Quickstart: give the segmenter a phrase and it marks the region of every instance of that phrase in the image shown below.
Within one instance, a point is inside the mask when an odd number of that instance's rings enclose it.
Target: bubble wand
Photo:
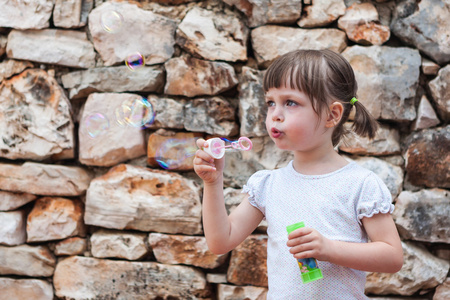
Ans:
[[[208,147],[202,149],[207,153],[210,154],[213,158],[218,159],[222,158],[224,155],[226,150],[231,148],[232,149],[247,151],[251,150],[253,145],[250,139],[246,137],[241,137],[236,141],[229,141],[231,145],[225,145],[225,141],[219,138],[214,138],[206,140]]]

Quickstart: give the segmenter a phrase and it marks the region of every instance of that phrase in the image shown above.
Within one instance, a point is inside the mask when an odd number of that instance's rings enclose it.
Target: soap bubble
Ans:
[[[196,140],[199,138],[186,138],[184,139],[176,138],[165,140],[156,152],[156,160],[161,167],[165,169],[175,169],[180,167],[183,163],[188,163],[187,159],[192,159],[197,149],[196,144]]]
[[[95,138],[103,134],[108,130],[110,126],[109,121],[107,117],[100,113],[93,113],[84,118],[84,125],[86,133],[92,138]]]
[[[127,56],[126,60],[125,61],[126,66],[132,71],[134,71],[144,66],[145,64],[145,59],[143,55],[138,52],[136,52]]]
[[[106,10],[101,16],[101,22],[102,28],[106,31],[110,33],[114,33],[118,32],[121,28],[123,24],[123,17],[120,13],[115,10]]]
[[[155,116],[155,112],[151,103],[146,99],[141,97],[129,99],[125,101],[115,109],[115,112],[117,123],[122,126],[143,127],[149,127],[154,121]]]

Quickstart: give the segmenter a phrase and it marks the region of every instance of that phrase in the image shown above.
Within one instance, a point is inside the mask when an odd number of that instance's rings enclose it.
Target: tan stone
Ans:
[[[43,160],[58,155],[63,159],[69,159],[74,157],[74,126],[71,116],[71,105],[64,92],[55,79],[42,69],[28,69],[20,74],[2,82],[0,86],[0,131],[2,131],[2,139],[0,139],[0,156],[10,159],[20,159]]]
[[[198,7],[193,7],[186,15],[182,21],[178,26],[176,33],[177,36],[176,41],[183,49],[192,54],[208,60],[239,61],[243,61],[247,60],[247,49],[248,29],[236,14],[220,12],[216,12]]]
[[[95,54],[94,47],[88,39],[85,32],[71,30],[45,29],[40,31],[28,30],[24,31],[14,30],[8,35],[7,56],[14,59],[29,60],[42,63],[53,64],[78,68],[90,68],[95,66]]]
[[[95,48],[100,55],[103,61],[105,66],[112,66],[124,62],[130,54],[138,52],[144,57],[146,65],[160,64],[168,60],[174,53],[176,21],[175,21],[152,12],[141,9],[137,2],[130,3],[126,1],[107,1],[96,7],[89,15],[89,28]],[[117,29],[109,32],[102,27],[102,18],[111,21]],[[115,23],[114,16],[121,16],[121,20]]]
[[[0,63],[0,83],[5,79],[7,79],[14,75],[21,73],[23,71],[28,68],[32,68],[33,66],[34,65],[30,62],[26,61],[19,61],[11,59],[7,59]],[[0,56],[2,55],[0,50]]]
[[[84,236],[86,230],[83,221],[83,204],[78,200],[73,200],[62,198],[43,197],[37,200],[31,212],[29,213],[27,221],[27,242],[38,242],[62,239],[73,236]]]
[[[232,251],[229,268],[228,267],[227,278],[228,282],[238,285],[251,285],[263,287],[268,287],[267,268],[267,235],[251,235]]]
[[[74,256],[60,261],[56,267],[55,274],[53,278],[56,296],[61,298],[78,300],[87,299],[110,299],[118,297],[125,299],[141,300],[150,299],[204,299],[210,297],[210,292],[204,274],[200,271],[191,267],[166,265],[153,262],[139,262],[117,261]]]
[[[87,189],[91,179],[91,174],[82,168],[73,166],[51,165],[27,162],[21,165],[17,165],[0,163],[0,189],[15,192],[24,192],[38,195],[59,196],[78,196],[84,193]]]
[[[49,27],[49,21],[52,14],[54,0],[21,1],[0,0],[0,5],[2,8],[0,11],[0,27],[8,27],[20,29],[40,29]]]
[[[417,117],[415,121],[413,122],[412,126],[412,130],[416,130],[429,128],[437,125],[441,122],[440,121],[435,112],[433,108],[425,95],[423,95],[420,101],[417,112]]]
[[[91,250],[92,255],[97,258],[105,258],[109,257],[114,258],[120,258],[130,260],[138,260],[144,257],[149,252],[145,244],[147,235],[144,233],[137,233],[113,231],[100,230],[93,233],[90,238]]]
[[[0,211],[8,211],[16,209],[36,199],[38,197],[34,195],[27,193],[15,193],[4,191],[0,191]]]
[[[303,9],[303,14],[300,19],[297,23],[300,27],[307,28],[321,27],[326,26],[333,22],[346,13],[346,6],[344,0],[315,0],[309,5],[305,5]]]
[[[83,0],[56,0],[53,12],[53,21],[56,27],[69,28],[73,28],[80,27],[86,25],[81,22],[81,16],[82,4]]]
[[[223,284],[219,284],[217,294],[219,300],[237,299],[254,300],[264,300],[267,298],[267,294],[268,290],[262,287],[248,286],[238,286]]]
[[[136,113],[135,116],[130,112],[134,105],[137,109],[141,108],[140,104],[143,99],[140,95],[125,93],[94,93],[89,95],[83,110],[79,127],[79,161],[83,164],[93,166],[113,166],[124,161],[145,155],[145,144],[144,133],[141,127],[143,127],[147,121],[142,110],[137,110],[140,114]],[[123,110],[123,104],[127,110],[123,120],[117,112]],[[133,123],[127,123],[131,118]],[[98,120],[99,126],[94,125],[98,122],[94,120]],[[153,113],[149,109],[149,116]],[[137,117],[135,122],[133,117]]]
[[[433,300],[439,300],[450,299],[450,277],[448,277],[443,283],[436,288],[436,291],[434,295],[433,296]]]
[[[56,262],[55,258],[46,246],[32,246],[24,244],[22,245],[12,247],[0,246],[0,275],[14,275],[36,277],[49,277],[53,275]]]
[[[276,58],[290,51],[300,49],[330,49],[336,52],[341,52],[347,47],[345,33],[337,29],[305,29],[288,27],[273,25],[259,26],[251,31],[251,37],[256,59],[261,67],[267,67]]]
[[[166,84],[164,88],[164,93],[171,95],[180,95],[190,97],[202,95],[216,95],[228,90],[237,85],[238,79],[232,66],[223,62],[214,62],[203,60],[187,56],[170,59],[165,63],[165,67],[167,74]]]
[[[53,288],[51,283],[47,281],[38,279],[16,279],[4,277],[0,279],[0,292],[1,290],[0,299],[3,300],[18,300],[22,299],[45,300],[54,300]]]
[[[217,255],[211,252],[208,248],[205,237],[197,236],[167,235],[158,233],[150,233],[149,238],[149,243],[158,262],[166,264],[178,264],[191,265],[208,269],[213,269],[222,265],[228,257],[228,254]]]
[[[152,167],[159,167],[172,170],[181,171],[193,170],[193,161],[195,153],[198,148],[196,144],[196,140],[203,136],[201,133],[171,132],[163,130],[159,130],[149,136],[147,149],[148,165]]]
[[[437,75],[440,68],[440,66],[434,62],[428,59],[424,58],[422,58],[422,64],[421,69],[422,67],[422,72],[426,75]]]
[[[450,86],[447,84],[450,80],[450,65],[447,65],[439,70],[438,75],[435,79],[431,80],[428,85],[433,99],[434,99],[436,105],[437,111],[442,120],[447,122],[450,121]]]
[[[77,237],[72,237],[58,242],[53,245],[53,251],[55,255],[60,256],[68,256],[79,255],[84,254],[87,248],[87,241],[85,238]]]
[[[201,218],[200,187],[192,180],[185,178],[178,174],[165,171],[154,170],[122,164],[113,168],[103,176],[95,178],[91,183],[87,192],[86,201],[85,224],[117,229],[134,229],[142,231],[153,231],[171,233],[198,234],[202,233]]]

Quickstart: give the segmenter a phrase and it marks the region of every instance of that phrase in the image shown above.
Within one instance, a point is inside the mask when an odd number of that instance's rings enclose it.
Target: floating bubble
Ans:
[[[134,71],[144,66],[145,64],[145,59],[143,55],[138,52],[136,52],[129,55],[128,56],[125,61],[126,66],[132,71]]]
[[[115,109],[115,112],[117,123],[122,126],[145,127],[149,127],[154,121],[155,116],[155,112],[151,103],[147,99],[139,97],[134,99],[129,99],[125,101]]]
[[[250,139],[246,137],[241,137],[236,141],[231,141],[225,138],[214,138],[206,140],[209,146],[202,149],[216,159],[219,159],[223,157],[226,151],[237,151],[235,150],[247,151],[251,150],[253,145]],[[225,141],[229,143],[229,145],[226,145]]]
[[[108,130],[110,126],[109,121],[107,117],[100,113],[93,113],[85,118],[84,121],[85,130],[87,133],[91,138],[95,138],[103,134]]]
[[[109,10],[104,12],[101,16],[101,22],[102,28],[106,31],[110,33],[114,33],[118,32],[121,28],[123,24],[123,16],[118,12],[114,10]]]
[[[181,165],[188,162],[186,160],[192,158],[197,150],[196,143],[197,138],[188,138],[184,139],[174,138],[166,141],[160,146],[156,152],[156,160],[161,167],[165,169],[175,169],[180,168]]]

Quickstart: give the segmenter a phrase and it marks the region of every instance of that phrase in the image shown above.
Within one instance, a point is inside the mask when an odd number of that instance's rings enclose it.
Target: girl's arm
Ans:
[[[228,216],[225,206],[223,192],[223,176],[224,158],[215,161],[211,156],[201,149],[206,145],[204,139],[200,139],[196,142],[200,149],[196,152],[196,156],[194,160],[194,170],[204,182],[203,201],[203,207],[202,211],[204,232],[209,249],[216,254],[223,254],[233,249],[243,241],[258,225],[261,221],[263,217],[262,213],[250,204],[247,196],[235,210]]]
[[[287,245],[291,247],[290,251],[297,258],[302,258],[313,257],[319,260],[326,261],[339,265],[363,271],[373,272],[394,273],[399,271],[403,264],[403,251],[399,236],[394,222],[390,214],[381,214],[381,213],[369,218],[363,218],[362,222],[367,233],[370,239],[370,243],[354,243],[330,240],[324,237],[318,232],[311,228],[300,228],[291,233]]]

